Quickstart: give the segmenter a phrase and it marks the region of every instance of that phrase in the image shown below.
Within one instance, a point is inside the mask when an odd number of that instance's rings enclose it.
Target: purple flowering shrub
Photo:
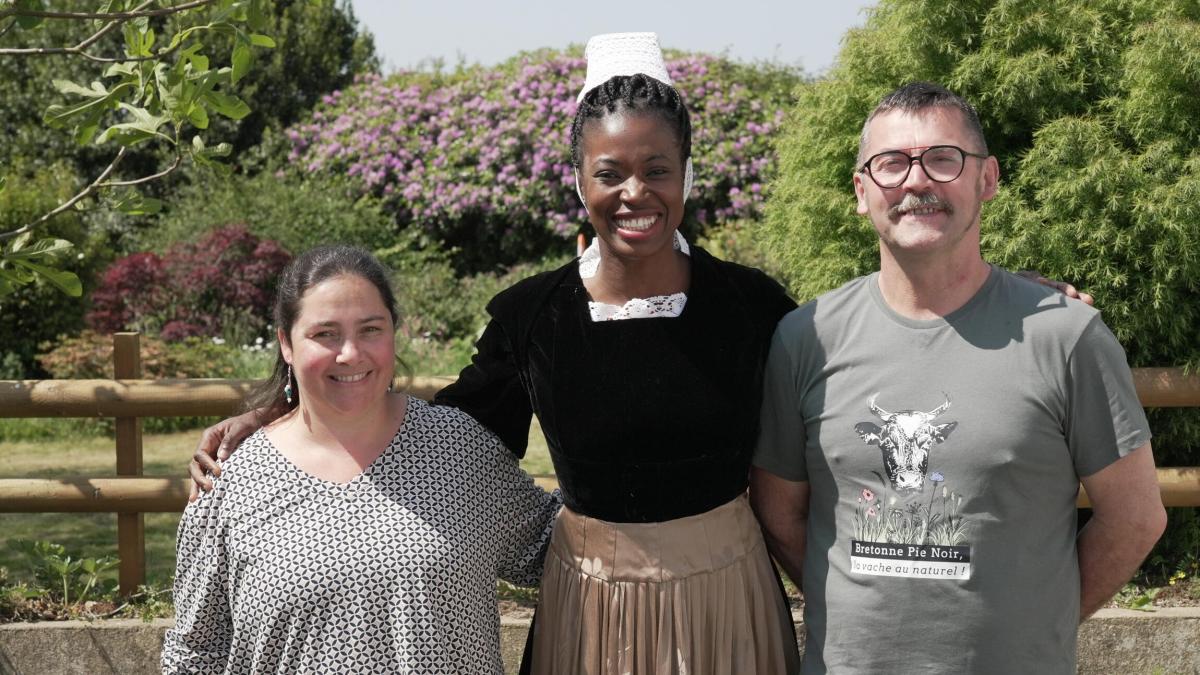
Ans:
[[[480,270],[543,257],[549,250],[567,251],[568,242],[587,222],[577,197],[569,150],[569,132],[586,66],[578,54],[543,51],[521,55],[495,68],[473,67],[448,75],[404,71],[388,78],[362,75],[351,88],[326,95],[309,122],[288,129],[293,171],[343,173],[359,181],[363,191],[379,196],[401,227],[416,226],[455,255],[456,264],[463,270]],[[685,224],[711,225],[759,217],[763,202],[762,187],[774,166],[772,140],[799,75],[779,66],[749,66],[706,55],[677,55],[668,59],[668,68],[692,113],[696,179]]]

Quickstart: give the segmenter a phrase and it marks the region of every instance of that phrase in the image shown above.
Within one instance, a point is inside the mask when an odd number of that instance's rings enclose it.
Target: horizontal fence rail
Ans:
[[[13,479],[0,479],[0,513],[166,513],[182,511],[186,505],[191,480],[184,478],[116,477],[110,478]],[[1163,505],[1169,507],[1200,507],[1200,467],[1158,468],[1157,473]],[[558,486],[553,476],[535,476],[535,482],[549,489]],[[1090,508],[1090,503],[1082,487],[1076,504],[1080,508]]]
[[[191,482],[189,478],[144,477],[71,478],[52,479],[0,479],[0,513],[177,513],[183,511],[187,503]],[[534,476],[536,483],[547,489],[558,487],[554,476]]]
[[[116,379],[0,381],[0,418],[108,417],[117,419],[117,477],[25,478],[0,479],[0,513],[116,513],[120,519],[121,593],[131,593],[144,578],[144,549],[140,519],[142,513],[179,512],[186,506],[191,481],[185,478],[141,477],[141,417],[226,416],[238,412],[246,395],[260,382],[252,380],[206,379],[141,379],[137,355],[137,335],[119,334],[115,337],[116,354],[114,359],[124,377]],[[1140,403],[1146,407],[1200,407],[1200,375],[1175,368],[1134,368],[1133,377]],[[1158,468],[1158,482],[1165,507],[1200,507],[1200,467]],[[454,381],[454,377],[418,377],[410,379],[397,378],[397,386],[427,401],[439,390]],[[554,476],[539,476],[535,480],[545,487],[557,486]],[[1090,506],[1086,494],[1081,488],[1077,503],[1081,509]]]
[[[0,381],[0,417],[15,418],[60,417],[158,417],[181,416],[226,416],[240,411],[245,395],[261,381],[224,379],[134,379],[124,380],[94,379],[90,380],[38,380]],[[399,377],[396,384],[416,397],[428,400],[440,389],[454,381],[454,377],[415,377],[410,381]]]
[[[1186,373],[1180,368],[1133,368],[1132,373],[1134,382],[1141,404],[1145,407],[1200,407],[1200,373]]]

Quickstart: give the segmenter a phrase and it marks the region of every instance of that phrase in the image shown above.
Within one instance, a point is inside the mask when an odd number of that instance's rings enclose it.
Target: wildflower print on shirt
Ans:
[[[970,579],[970,544],[966,539],[966,525],[961,514],[962,496],[948,488],[944,474],[936,471],[929,475],[930,455],[935,446],[945,442],[958,422],[934,423],[935,419],[950,409],[951,399],[944,394],[945,402],[932,411],[906,410],[891,413],[876,404],[877,393],[868,399],[868,408],[884,423],[863,422],[854,426],[863,442],[880,447],[885,474],[874,473],[879,479],[879,492],[863,487],[857,500],[850,554],[851,574],[942,579]]]

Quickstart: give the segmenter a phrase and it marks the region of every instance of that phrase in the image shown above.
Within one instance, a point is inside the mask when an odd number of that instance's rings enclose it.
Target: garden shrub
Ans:
[[[565,53],[545,51],[521,55],[493,68],[476,66],[449,73],[402,72],[390,77],[362,76],[354,86],[326,95],[309,122],[287,130],[294,145],[289,161],[295,172],[344,174],[355,180],[362,191],[380,197],[400,227],[414,226],[451,253],[456,272],[489,271],[521,261],[535,260],[581,230],[587,219],[576,196],[569,156],[569,129],[586,66],[577,49]],[[772,138],[799,74],[781,66],[740,64],[708,55],[671,54],[666,64],[693,116],[696,181],[685,222],[700,227],[758,215],[763,199],[761,187],[772,171]]]
[[[244,378],[237,348],[215,343],[210,339],[192,337],[176,342],[169,342],[142,334],[139,341],[142,377],[146,379],[212,378]],[[61,338],[41,345],[43,351],[38,357],[40,364],[54,379],[110,379],[114,377],[113,364],[113,341],[111,335],[84,330],[78,336]]]
[[[771,190],[763,233],[798,299],[805,300],[878,267],[877,236],[867,220],[856,215],[851,179],[862,122],[881,96],[905,82],[926,79],[944,83],[976,104],[991,148],[1002,164],[999,195],[983,209],[982,232],[985,258],[1008,269],[1032,268],[1090,291],[1135,366],[1181,366],[1194,371],[1200,364],[1200,130],[1200,5],[1164,0],[1077,2],[997,2],[942,3],[929,0],[881,0],[862,29],[851,31],[828,78],[801,86],[778,144],[780,168]],[[1160,466],[1200,464],[1200,408],[1150,410],[1155,453]],[[1200,521],[1188,509],[1169,509],[1171,524],[1152,560],[1167,566],[1196,558]]]
[[[162,257],[152,253],[136,253],[117,260],[105,272],[98,287],[92,295],[92,308],[86,316],[89,327],[102,332],[137,330],[169,341],[198,336],[221,336],[233,344],[249,344],[257,337],[269,337],[267,327],[270,319],[275,281],[291,257],[273,240],[260,240],[241,225],[231,225],[211,232],[195,244],[184,242],[175,243]]]
[[[354,181],[341,176],[320,174],[303,176],[265,172],[249,177],[239,174],[226,177],[196,172],[189,183],[180,187],[155,226],[141,233],[142,250],[165,251],[173,245],[195,240],[197,234],[234,223],[244,224],[248,231],[259,238],[276,241],[286,250],[297,253],[322,244],[338,243],[358,245],[373,251],[392,245],[396,242],[396,223],[381,207],[379,200],[361,193]]]
[[[474,343],[487,323],[486,305],[496,293],[528,276],[560,266],[567,261],[567,254],[549,255],[535,263],[518,264],[503,273],[483,273],[457,278],[446,254],[435,249],[421,249],[417,243],[395,245],[379,252],[380,260],[392,270],[397,301],[401,315],[396,344],[402,359],[419,375],[438,375],[455,374],[470,361]]]

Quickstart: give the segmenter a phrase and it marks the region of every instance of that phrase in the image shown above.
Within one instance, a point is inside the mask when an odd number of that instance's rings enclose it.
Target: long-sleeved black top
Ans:
[[[492,319],[476,346],[478,352],[456,382],[437,394],[435,403],[460,407],[496,433],[516,455],[524,455],[532,413],[536,413],[545,434],[566,505],[578,513],[614,522],[657,522],[704,512],[728,501],[746,489],[749,464],[757,433],[763,366],[777,321],[796,306],[780,285],[760,271],[717,259],[699,247],[692,247],[688,299],[681,316],[596,322],[590,319],[587,295],[574,261],[560,269],[525,279],[497,295],[487,306]]]

